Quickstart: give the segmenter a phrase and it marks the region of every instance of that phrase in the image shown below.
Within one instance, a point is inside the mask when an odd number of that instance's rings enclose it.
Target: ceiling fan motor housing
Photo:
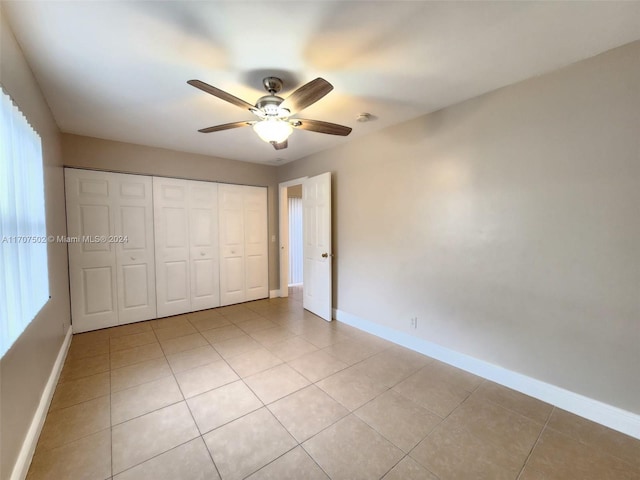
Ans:
[[[275,77],[265,77],[263,80],[263,86],[270,94],[260,98],[256,103],[256,107],[264,113],[268,117],[286,118],[290,113],[288,110],[279,108],[279,106],[284,100],[283,98],[276,95],[282,88],[283,84],[282,79]]]
[[[285,109],[280,109],[279,106],[284,100],[284,99],[278,96],[272,94],[261,97],[256,103],[256,107],[263,112],[268,116],[281,117],[285,117],[289,115],[289,111]]]

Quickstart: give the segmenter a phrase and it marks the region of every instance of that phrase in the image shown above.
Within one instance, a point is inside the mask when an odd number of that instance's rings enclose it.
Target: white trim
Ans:
[[[280,297],[280,291],[279,289],[277,290],[271,290],[269,296],[269,298],[275,298]]]
[[[298,178],[279,183],[279,187],[286,187],[293,186],[301,184],[307,179],[308,179],[308,176],[304,176]]]
[[[280,242],[279,255],[279,263],[280,295],[283,297],[288,297],[289,266],[289,248],[288,239],[289,235],[288,214],[288,206],[287,187],[302,184],[308,177],[306,176],[295,179],[279,183],[278,192],[279,197],[278,201],[279,205],[279,238]]]
[[[26,478],[45,419],[69,348],[72,336],[72,328],[69,327],[50,374],[47,383],[41,396],[39,404],[19,453],[18,458],[11,474],[10,480],[23,480]]]
[[[334,308],[334,319],[387,340],[495,382],[563,409],[636,438],[640,439],[640,415],[619,408],[539,380],[469,356],[391,328],[358,317]]]
[[[294,287],[303,286],[303,282],[299,282],[301,283],[297,283],[289,284],[288,287]]]

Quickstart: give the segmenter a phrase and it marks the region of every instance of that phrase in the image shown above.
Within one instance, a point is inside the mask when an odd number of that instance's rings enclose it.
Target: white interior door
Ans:
[[[74,332],[83,332],[118,325],[118,308],[116,282],[116,259],[115,244],[101,240],[114,234],[114,191],[111,179],[113,174],[72,169],[65,169],[67,220],[68,235],[72,240],[68,245],[72,319]]]
[[[191,310],[195,311],[220,306],[219,271],[218,258],[219,254],[218,239],[218,184],[210,182],[189,181],[189,233],[190,255],[190,288]]]
[[[303,184],[303,255],[304,259],[303,272],[303,307],[329,322],[332,318],[332,261],[331,238],[331,173],[328,172],[317,176],[306,179]]]
[[[267,200],[267,189],[260,187],[243,187],[244,213],[245,264],[245,283],[246,293],[245,302],[269,297],[268,280],[268,223]]]
[[[151,319],[156,317],[155,260],[154,253],[152,181],[151,177],[138,175],[112,174],[113,185],[116,262],[118,301],[118,323],[122,324]]]
[[[190,276],[190,261],[188,194],[188,182],[184,180],[165,178],[153,177],[154,227],[155,237],[157,312],[158,317],[174,315],[191,311]]]
[[[229,305],[246,301],[245,277],[244,226],[245,215],[244,217],[243,186],[233,185],[219,185],[218,191],[219,195],[220,258],[220,305]]]

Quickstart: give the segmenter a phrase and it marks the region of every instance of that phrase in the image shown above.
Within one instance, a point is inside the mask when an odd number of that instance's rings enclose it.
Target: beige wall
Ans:
[[[301,185],[296,185],[288,187],[287,190],[287,197],[290,198],[302,198],[302,185],[300,184]]]
[[[64,334],[70,323],[67,265],[67,252],[65,244],[50,244],[48,249],[49,261],[49,278],[51,299],[0,362],[0,479],[8,478],[12,470],[64,338]],[[50,235],[66,235],[62,162],[60,152],[60,134],[52,115],[13,35],[0,9],[0,83],[16,103],[42,138],[44,161],[47,231]]]
[[[277,239],[278,235],[277,182],[276,167],[256,164],[163,149],[69,134],[62,134],[63,159],[65,166],[121,172],[153,175],[268,187],[269,243],[269,290],[278,289],[279,276]],[[276,241],[271,240],[275,234]]]
[[[419,337],[451,349],[639,414],[640,410],[640,384],[637,372],[640,354],[640,41],[546,75],[517,84],[279,168],[279,182],[332,170],[334,177],[335,306],[342,311]],[[408,328],[412,316],[418,316],[418,330]]]

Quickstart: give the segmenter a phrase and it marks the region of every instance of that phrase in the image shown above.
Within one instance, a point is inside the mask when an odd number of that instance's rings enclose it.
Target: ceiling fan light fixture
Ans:
[[[288,139],[294,129],[289,122],[274,118],[270,118],[258,122],[253,125],[254,130],[262,140],[268,143],[281,143]]]

